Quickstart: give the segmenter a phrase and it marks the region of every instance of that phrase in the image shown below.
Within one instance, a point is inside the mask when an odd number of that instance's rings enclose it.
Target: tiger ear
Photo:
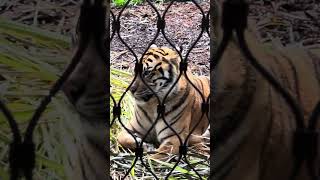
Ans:
[[[182,53],[183,49],[182,45],[179,47],[178,45],[176,48],[177,51],[181,53]]]
[[[180,52],[181,52],[181,50],[182,48],[178,46],[176,46],[176,50]]]
[[[155,44],[153,44],[149,47],[152,48],[157,48],[157,45]]]

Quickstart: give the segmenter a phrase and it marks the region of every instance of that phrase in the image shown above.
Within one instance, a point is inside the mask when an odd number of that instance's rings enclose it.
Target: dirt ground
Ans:
[[[276,40],[284,45],[300,43],[311,48],[319,47],[320,41],[319,28],[320,28],[318,19],[320,13],[319,2],[309,1],[284,1],[280,2],[268,1],[257,1],[252,0],[250,7],[250,20],[257,29],[257,35],[262,44],[272,40]],[[166,24],[165,34],[176,47],[181,47],[184,59],[191,46],[199,36],[201,29],[200,25],[202,16],[201,12],[194,3],[190,2],[175,2],[170,8],[166,14],[165,18]],[[156,33],[156,24],[157,16],[154,10],[146,2],[143,5],[130,7],[123,11],[120,19],[121,25],[120,36],[137,54],[141,55],[144,51],[146,47],[152,40]],[[190,53],[187,59],[193,72],[202,75],[208,75],[209,71],[209,58],[210,38],[205,31]],[[134,65],[135,57],[124,45],[116,35],[112,40],[111,51],[112,56],[111,63],[114,67],[122,69],[129,69],[131,72]],[[199,5],[203,10],[204,14],[207,14],[209,9],[209,0],[199,1]],[[161,33],[155,44],[159,46],[170,46]],[[155,5],[162,15],[166,8],[171,3],[164,3]],[[121,9],[113,8],[112,12],[117,15]]]
[[[155,42],[156,46],[171,46],[164,37],[168,38],[176,48],[181,48],[184,59],[187,52],[201,33],[201,23],[202,17],[208,13],[209,7],[209,2],[202,2],[199,4],[202,9],[204,14],[191,2],[184,3],[174,3],[167,12],[165,18],[166,26],[164,36],[161,32]],[[157,15],[153,9],[145,3],[143,6],[135,6],[126,10],[122,13],[120,21],[123,22],[120,30],[121,34],[120,34],[123,39],[139,56],[146,50],[147,46],[155,36],[157,31]],[[208,74],[209,70],[209,47],[210,39],[208,36],[207,32],[204,32],[199,40],[190,53],[188,59],[190,62],[190,68],[199,74]],[[134,66],[135,59],[133,54],[129,52],[127,48],[123,45],[117,36],[112,40],[111,47],[113,56],[111,61],[112,65],[118,68],[125,69],[127,68],[132,69]],[[156,6],[156,7],[162,15],[169,3],[163,3]],[[120,13],[118,8],[111,10],[116,14]],[[122,63],[118,63],[120,58]]]
[[[308,48],[319,48],[320,44],[320,0],[285,0],[281,1],[265,0],[251,0],[250,9],[250,18],[257,27],[258,36],[261,42],[266,42],[276,39],[284,45],[296,43],[302,44]],[[0,3],[0,13],[1,17],[62,34],[69,36],[74,27],[72,23],[79,4],[79,0],[17,0],[5,0]],[[157,15],[150,5],[143,3],[142,5],[130,6],[123,11],[120,19],[121,25],[120,36],[133,50],[135,54],[131,53],[120,40],[116,34],[111,43],[111,62],[112,66],[121,69],[131,71],[136,60],[135,55],[138,59],[144,51],[147,45],[154,37],[157,31],[156,24]],[[200,26],[202,15],[200,10],[190,1],[185,2],[175,2],[166,14],[165,18],[166,22],[165,34],[175,46],[181,48],[184,59],[187,52],[199,35],[201,30]],[[189,54],[188,59],[190,63],[190,67],[195,73],[200,74],[207,75],[209,71],[209,43],[210,39],[207,33],[205,32]],[[209,7],[209,0],[203,0],[198,2],[205,15],[208,11]],[[169,46],[161,33],[154,43],[159,46]],[[162,15],[169,3],[155,3],[155,6]],[[117,15],[121,9],[120,8],[112,7],[113,14]]]

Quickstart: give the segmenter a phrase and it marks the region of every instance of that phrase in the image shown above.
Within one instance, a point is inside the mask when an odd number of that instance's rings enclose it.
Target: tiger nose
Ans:
[[[137,91],[138,87],[137,83],[133,83],[129,90],[130,90],[133,95],[136,91]]]

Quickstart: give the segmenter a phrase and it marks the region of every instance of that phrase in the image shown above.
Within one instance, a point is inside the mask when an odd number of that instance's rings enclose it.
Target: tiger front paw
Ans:
[[[124,130],[125,131],[120,132],[120,133],[117,138],[118,143],[124,148],[126,149],[130,149],[131,151],[135,151],[136,148],[140,145],[141,141],[140,137],[132,137],[129,133]],[[148,150],[147,149],[147,146],[144,142],[142,146],[144,151]],[[137,139],[138,145],[136,142]]]
[[[192,150],[198,154],[199,154],[209,157],[210,155],[210,147],[204,143],[199,143],[195,144],[191,147],[189,147],[193,149]]]
[[[121,131],[123,132],[120,132],[117,138],[118,143],[124,148],[132,150],[135,150],[136,146],[136,142],[134,138],[135,137],[133,137],[128,133],[125,131]]]
[[[159,148],[156,150],[156,154],[151,155],[150,158],[153,159],[164,161],[166,161],[172,157],[169,155],[178,155],[179,153],[179,146],[175,145],[171,145],[170,143],[167,144],[161,144]]]

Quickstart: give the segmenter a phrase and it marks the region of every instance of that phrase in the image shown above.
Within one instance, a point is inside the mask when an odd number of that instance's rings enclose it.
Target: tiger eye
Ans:
[[[143,74],[145,76],[149,75],[150,73],[150,71],[144,71]]]

